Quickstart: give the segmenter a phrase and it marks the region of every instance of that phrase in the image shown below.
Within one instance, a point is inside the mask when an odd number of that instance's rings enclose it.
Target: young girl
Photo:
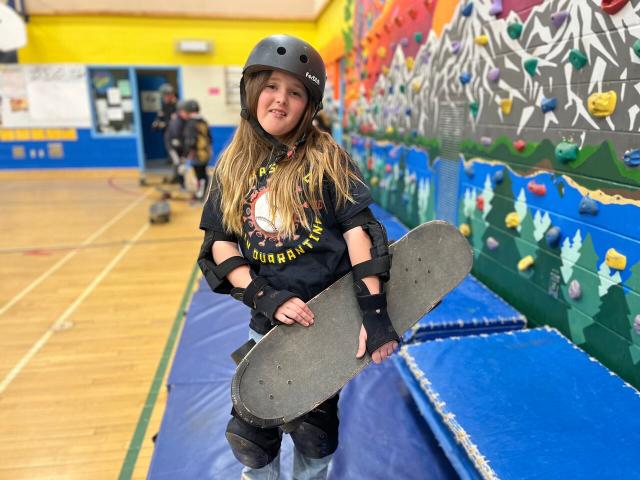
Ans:
[[[328,134],[312,126],[312,121],[321,108],[326,75],[323,59],[308,43],[290,36],[274,35],[261,40],[253,49],[244,68],[241,83],[241,121],[231,143],[222,155],[215,169],[210,194],[204,207],[200,228],[206,231],[198,262],[211,288],[218,293],[229,293],[251,307],[250,338],[257,341],[275,325],[284,324],[283,328],[313,328],[314,314],[305,303],[352,269],[355,292],[364,317],[359,339],[354,339],[354,354],[359,358],[368,352],[376,364],[393,354],[399,339],[390,322],[382,282],[389,279],[390,260],[384,227],[375,220],[368,207],[372,200],[356,165]],[[338,445],[337,395],[313,410],[291,434],[295,446],[293,477],[297,479],[326,479],[329,462]],[[245,466],[242,479],[278,478],[281,431],[277,428],[263,429],[250,425],[233,412],[225,434],[235,456]]]

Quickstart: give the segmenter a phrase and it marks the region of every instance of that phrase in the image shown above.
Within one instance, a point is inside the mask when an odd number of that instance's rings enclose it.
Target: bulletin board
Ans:
[[[49,65],[14,65],[0,66],[0,127],[11,128],[70,127],[90,127],[91,121],[87,90],[86,70],[84,66],[68,64],[62,65],[53,64]]]
[[[100,134],[135,134],[133,94],[129,69],[123,68],[90,68],[89,73],[89,85],[91,96],[93,119],[95,131]]]

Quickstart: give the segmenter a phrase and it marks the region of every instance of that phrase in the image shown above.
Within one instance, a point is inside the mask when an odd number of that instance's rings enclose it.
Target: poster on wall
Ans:
[[[122,68],[97,68],[89,70],[89,74],[95,129],[98,133],[107,134],[133,134],[135,130],[132,103],[132,94],[130,85],[129,70]]]
[[[80,65],[22,65],[0,67],[0,115],[3,127],[49,127],[53,126],[90,127],[90,115],[88,99],[85,67]]]

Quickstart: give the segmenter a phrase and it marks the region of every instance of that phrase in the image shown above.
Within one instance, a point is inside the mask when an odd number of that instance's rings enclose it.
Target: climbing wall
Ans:
[[[523,312],[533,324],[550,324],[636,386],[640,384],[640,121],[640,2],[633,0],[474,0],[457,2],[440,0],[357,1],[349,11],[354,25],[350,33],[354,48],[346,59],[346,125],[363,146],[370,142],[370,155],[364,159],[365,174],[378,198],[406,199],[404,183],[389,180],[394,174],[394,153],[414,150],[422,152],[426,159],[422,167],[432,173],[432,192],[447,187],[437,182],[437,166],[451,133],[441,118],[442,103],[462,104],[466,110],[458,163],[457,222],[475,250],[474,274]],[[391,201],[387,207],[402,218],[407,202]],[[438,216],[438,201],[431,212]]]

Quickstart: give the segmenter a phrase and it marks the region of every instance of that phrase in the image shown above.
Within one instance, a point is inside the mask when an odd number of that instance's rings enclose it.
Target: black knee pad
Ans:
[[[297,450],[305,456],[310,458],[317,459],[325,457],[335,452],[338,446],[338,430],[339,424],[337,408],[338,398],[338,394],[323,403],[307,414],[300,426],[291,433],[291,437]]]
[[[228,423],[226,431],[226,438],[236,459],[245,466],[256,469],[263,468],[274,460],[279,453],[281,441],[281,433],[278,428],[274,428],[264,429],[252,426],[240,419],[234,416]]]

